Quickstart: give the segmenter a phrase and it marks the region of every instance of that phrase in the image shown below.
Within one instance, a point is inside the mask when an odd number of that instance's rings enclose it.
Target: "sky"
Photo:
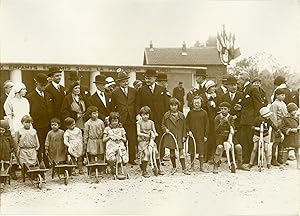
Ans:
[[[202,1],[156,0],[0,0],[0,62],[30,63],[96,64],[109,65],[142,65],[144,48],[149,46],[149,41],[152,40],[154,47],[181,47],[184,40],[189,48],[198,40],[205,41],[209,35],[215,35],[225,23],[228,32],[236,33],[237,42],[244,57],[260,52],[266,52],[272,54],[281,64],[300,68],[300,0],[259,0],[255,1],[223,0]]]

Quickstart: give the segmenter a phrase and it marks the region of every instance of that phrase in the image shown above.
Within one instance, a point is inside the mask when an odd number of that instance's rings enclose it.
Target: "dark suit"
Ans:
[[[150,118],[154,121],[156,130],[157,130],[158,136],[156,139],[156,143],[159,144],[162,134],[162,120],[164,115],[169,109],[165,104],[166,99],[165,94],[165,89],[159,85],[155,84],[154,92],[152,93],[149,87],[146,85],[140,88],[138,92],[137,103],[138,110],[139,109],[144,106],[149,106],[151,110],[151,113]],[[160,150],[160,157],[164,157],[164,148],[163,148],[161,149]]]
[[[96,106],[98,109],[99,118],[103,121],[105,122],[105,117],[109,116],[110,112],[110,110],[111,96],[107,93],[105,91],[104,95],[105,95],[106,106],[105,106],[96,91],[92,96],[89,97],[89,101],[90,105]]]
[[[179,100],[181,104],[181,106],[179,108],[180,111],[183,111],[184,102],[185,90],[184,88],[180,89],[178,86],[174,88],[173,91],[173,97]]]
[[[7,98],[7,95],[3,92],[2,94],[1,92],[0,101],[0,107],[1,105],[0,110],[0,119],[1,119],[5,118],[3,117],[6,116],[4,109],[4,104]]]
[[[49,93],[52,100],[53,105],[53,109],[54,117],[59,118],[61,120],[61,124],[63,124],[64,119],[62,118],[61,113],[61,108],[65,95],[65,89],[64,87],[60,85],[60,87],[59,91],[54,87],[52,83],[50,83],[45,90],[45,91]]]
[[[30,114],[33,120],[33,126],[37,131],[38,138],[40,143],[40,147],[38,151],[38,158],[40,162],[42,158],[42,155],[45,151],[45,142],[47,134],[50,129],[50,121],[53,116],[53,105],[52,101],[53,101],[48,92],[44,92],[44,97],[40,96],[40,94],[38,94],[36,90],[35,90],[30,93],[27,96],[30,106]],[[49,166],[48,161],[46,157],[44,157],[44,161],[46,166]]]
[[[263,104],[260,94],[258,89],[250,83],[245,87],[244,88],[242,92],[242,97],[239,103],[242,107],[241,111],[240,112],[241,137],[241,144],[243,148],[243,157],[244,163],[249,163],[250,157],[253,147],[253,137],[254,133],[252,129],[256,117],[259,116],[259,111]]]
[[[112,92],[111,99],[111,107],[112,111],[117,111],[120,115],[120,120],[126,132],[127,140],[128,140],[129,156],[129,163],[133,164],[136,157],[137,138],[136,119],[137,112],[136,107],[136,99],[137,93],[135,89],[130,87],[128,87],[128,92],[127,97],[124,93],[123,90],[119,87],[118,87]]]

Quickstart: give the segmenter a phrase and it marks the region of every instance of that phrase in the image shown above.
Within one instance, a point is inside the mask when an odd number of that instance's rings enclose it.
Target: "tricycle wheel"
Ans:
[[[67,185],[68,185],[69,174],[68,170],[65,170],[64,177],[64,184]]]
[[[43,180],[41,175],[39,173],[38,176],[38,180],[37,185],[38,189],[42,189],[42,184]]]

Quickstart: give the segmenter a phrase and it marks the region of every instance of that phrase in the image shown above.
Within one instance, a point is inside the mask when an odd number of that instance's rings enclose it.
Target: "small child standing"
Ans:
[[[104,161],[104,150],[103,137],[103,133],[105,126],[104,127],[104,122],[98,118],[98,108],[95,106],[89,106],[87,110],[87,114],[90,118],[84,125],[83,142],[86,147],[89,159],[91,162],[95,161],[95,157],[97,157],[97,160]]]
[[[28,115],[26,115],[21,118],[21,122],[23,126],[23,127],[18,130],[15,135],[15,142],[17,145],[17,158],[19,159],[19,163],[22,167],[23,164],[25,164],[28,166],[33,166],[37,164],[37,152],[40,146],[37,134],[37,131],[33,128],[32,127],[32,118]]]
[[[206,140],[207,142],[207,137],[209,129],[209,124],[208,115],[206,111],[201,108],[202,97],[198,96],[193,97],[193,109],[188,112],[186,119],[186,126],[188,133],[189,136],[193,136],[195,138],[196,144],[196,149],[194,149],[194,147],[189,141],[189,151],[191,159],[191,162],[193,162],[196,155],[197,154],[199,155],[198,158],[200,162],[200,171],[203,172],[207,172],[204,168],[205,145]],[[192,163],[192,170],[194,169],[194,164]]]
[[[271,105],[270,109],[273,114],[274,122],[274,124],[279,128],[282,123],[282,119],[288,114],[287,107],[284,101],[285,97],[285,90],[281,88],[277,88],[279,89],[276,89],[274,94],[275,96],[275,100]],[[275,166],[279,166],[282,161],[282,155],[281,155],[283,147],[282,144],[282,137],[273,131],[272,132],[272,139],[273,143],[272,148],[272,154],[271,165]],[[276,152],[278,146],[278,154],[276,159]]]
[[[215,126],[216,142],[217,146],[215,151],[214,160],[214,166],[213,173],[217,174],[218,172],[219,163],[221,160],[222,155],[224,150],[229,149],[227,150],[231,151],[232,146],[227,146],[226,142],[228,141],[230,132],[234,133],[234,131],[230,131],[235,129],[234,121],[234,117],[229,113],[230,111],[231,105],[227,102],[222,102],[219,106],[221,113],[216,116],[215,121]],[[237,163],[237,169],[246,170],[244,171],[248,171],[250,170],[243,166],[242,161],[242,147],[234,136],[234,134],[232,134],[233,138],[232,141],[234,145],[235,155]]]
[[[9,129],[9,124],[7,120],[0,120],[0,161],[10,161],[11,159],[11,154],[16,152],[16,146],[14,141],[11,135],[11,133]],[[10,176],[11,174],[12,179],[16,180],[17,178],[15,171],[16,170],[16,166],[17,165],[13,164],[10,171]],[[7,169],[9,167],[5,165],[3,169]]]
[[[64,133],[64,143],[67,147],[68,148],[68,152],[70,155],[73,162],[76,162],[77,165],[79,170],[79,174],[83,174],[83,155],[85,151],[83,143],[82,131],[77,127],[76,128],[76,123],[74,119],[70,117],[67,117],[64,122],[67,129]]]
[[[299,120],[297,114],[298,106],[294,103],[290,103],[287,105],[288,115],[284,117],[283,117],[282,121],[281,128],[285,136],[283,143],[284,151],[283,160],[284,164],[286,163],[288,156],[288,148],[293,148],[295,152],[297,163],[297,169],[300,170],[300,145]]]
[[[49,131],[46,137],[45,144],[45,150],[46,156],[47,154],[52,162],[53,160],[58,163],[61,164],[65,163],[67,159],[67,150],[65,145],[64,144],[64,132],[60,127],[60,121],[58,118],[54,118],[50,120],[51,126],[52,131]]]
[[[178,110],[180,106],[180,102],[176,98],[172,98],[169,100],[169,104],[170,110],[164,114],[163,120],[162,123],[162,127],[163,131],[167,133],[164,138],[164,147],[169,148],[170,150],[170,157],[173,168],[172,174],[173,173],[175,173],[177,168],[176,167],[175,151],[178,146],[179,153],[179,157],[182,168],[184,174],[189,175],[190,175],[190,173],[186,168],[185,160],[183,152],[183,144],[185,141],[187,132],[186,131],[186,123],[185,118],[183,113]],[[172,137],[168,132],[170,132],[175,136],[177,143],[177,147],[176,144]]]
[[[165,174],[160,170],[159,156],[156,143],[154,141],[157,135],[158,135],[156,131],[155,126],[153,121],[149,119],[151,111],[151,109],[147,106],[145,106],[140,109],[141,120],[140,118],[137,122],[138,150],[138,152],[140,160],[140,165],[142,172],[142,176],[146,178],[147,178],[151,177],[147,171],[147,166],[148,162],[150,159],[150,150],[151,148],[153,153],[154,152],[153,156],[153,160],[155,160],[158,169],[158,173],[154,173],[157,174],[161,175]]]
[[[272,113],[268,107],[262,107],[259,112],[261,116],[256,117],[254,124],[255,125],[251,127],[255,130],[254,131],[253,141],[254,145],[251,154],[249,166],[249,169],[253,167],[254,163],[254,160],[259,146],[260,134],[261,124],[263,127],[263,134],[264,148],[264,152],[267,164],[267,168],[270,169],[271,167],[271,159],[269,154],[268,145],[270,140],[269,127],[271,126],[275,133],[280,134],[282,134],[281,133],[278,127],[276,127],[276,126],[271,119]]]
[[[122,161],[125,165],[127,163],[129,159],[125,143],[127,141],[126,137],[126,133],[125,130],[120,122],[120,117],[118,112],[111,112],[109,116],[109,125],[104,129],[103,142],[106,143],[106,156],[108,163],[109,163],[112,174],[117,174],[115,173],[116,167],[116,165],[121,166],[121,164],[116,164],[117,160],[117,158],[119,151],[120,150],[121,155],[119,155],[122,159]]]

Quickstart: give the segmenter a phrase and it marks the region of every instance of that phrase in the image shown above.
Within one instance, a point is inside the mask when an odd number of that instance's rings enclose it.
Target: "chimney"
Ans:
[[[153,44],[151,40],[150,43],[150,51],[154,51]]]
[[[186,44],[187,43],[183,42],[182,49],[182,55],[185,56],[187,55],[187,53],[186,50],[187,52],[186,48]]]

